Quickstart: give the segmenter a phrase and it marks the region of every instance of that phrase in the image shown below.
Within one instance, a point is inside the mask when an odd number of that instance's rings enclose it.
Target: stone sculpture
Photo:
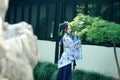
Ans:
[[[33,33],[32,26],[29,24],[25,22],[21,22],[16,24],[10,24],[6,22],[4,22],[5,14],[7,10],[8,6],[8,0],[0,0],[0,80],[34,80],[33,75],[33,69],[37,63],[38,61],[38,53],[37,42],[37,38]]]

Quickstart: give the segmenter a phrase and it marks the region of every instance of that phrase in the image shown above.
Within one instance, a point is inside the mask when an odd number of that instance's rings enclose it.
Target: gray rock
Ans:
[[[38,61],[38,53],[37,42],[37,38],[33,33],[32,27],[31,25],[26,23],[27,22],[22,22],[15,24],[10,24],[4,21],[5,14],[8,6],[8,0],[0,0],[0,80],[34,80],[33,75],[33,69],[37,63]]]

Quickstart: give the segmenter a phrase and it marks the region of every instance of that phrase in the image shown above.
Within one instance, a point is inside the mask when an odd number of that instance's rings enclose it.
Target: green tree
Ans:
[[[92,24],[97,21],[101,19],[98,17],[93,18],[88,15],[86,16],[82,14],[78,14],[74,19],[72,22],[69,23],[71,24],[73,29],[72,28],[73,32],[77,31],[78,32],[78,36],[82,39],[80,40],[83,40],[85,36],[86,39],[86,34],[89,28],[89,26],[90,28]]]
[[[95,44],[101,43],[108,42],[113,44],[113,47],[115,58],[118,71],[119,78],[120,80],[120,69],[118,60],[116,50],[116,44],[119,44],[120,42],[120,25],[113,22],[106,21],[99,18],[93,18],[89,16],[84,16],[86,15],[79,14],[78,16],[73,19],[75,20],[71,22],[71,24],[73,27],[73,31],[77,31],[76,30],[78,31],[78,36],[81,37],[87,36],[85,37],[87,41],[89,41],[93,43],[97,43]],[[82,24],[79,23],[82,22]]]
[[[113,48],[116,62],[118,71],[119,79],[120,77],[120,69],[118,60],[116,50],[116,44],[120,43],[120,25],[112,22],[102,21],[98,21],[94,22],[90,28],[88,30],[86,36],[87,34],[87,40],[92,42],[97,43],[106,42],[107,41],[112,43],[113,44]]]

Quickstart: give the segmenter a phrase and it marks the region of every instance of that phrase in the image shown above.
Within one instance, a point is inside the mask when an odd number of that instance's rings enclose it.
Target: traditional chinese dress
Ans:
[[[64,49],[61,57],[58,61],[58,66],[59,70],[57,75],[57,79],[55,80],[71,80],[71,65],[73,62],[73,60],[78,60],[82,58],[81,41],[80,43],[80,41],[76,36],[67,34],[68,33],[65,33],[62,39],[63,45],[63,47]]]

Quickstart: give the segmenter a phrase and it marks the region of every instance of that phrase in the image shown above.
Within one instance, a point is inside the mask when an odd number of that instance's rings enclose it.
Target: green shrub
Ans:
[[[57,70],[57,66],[51,63],[47,62],[39,62],[34,69],[33,73],[34,75],[34,79],[37,80],[50,80],[51,77],[53,73]]]
[[[86,74],[84,76],[83,80],[114,80],[112,78],[98,73],[96,72],[86,72]]]
[[[85,71],[81,70],[73,70],[72,73],[72,80],[83,80],[83,76],[87,73]]]
[[[120,32],[120,24],[119,24],[112,22],[101,19],[98,17],[92,17],[88,15],[80,14],[78,14],[70,24],[72,25],[73,31],[73,32],[76,31],[78,32],[78,36],[80,37],[83,42],[87,42],[88,44],[90,43],[95,44],[99,44],[103,43],[101,44],[106,44],[106,43],[110,45],[111,45],[111,43],[119,44],[120,42],[120,36],[119,38]]]
[[[73,70],[72,75],[72,80],[116,80],[111,77],[106,76],[102,74],[95,72],[91,72],[83,70]]]
[[[37,80],[55,80],[56,78],[57,73],[58,69],[57,71],[57,66],[54,64],[47,62],[39,62],[35,67],[33,72],[34,76],[34,79]],[[111,77],[106,76],[102,74],[95,72],[90,72],[83,70],[78,70],[80,69],[76,70],[73,70],[72,73],[72,80],[116,80]]]
[[[50,80],[56,80],[56,76],[58,71],[57,69],[52,75]]]
[[[71,23],[70,21],[71,27],[72,25],[72,30],[73,32],[76,31],[78,32],[78,36],[82,39],[81,40],[85,39],[82,37],[86,36],[86,34],[88,30],[89,26],[90,28],[91,26],[95,21],[99,21],[101,19],[99,17],[95,17],[93,18],[88,15],[78,14],[74,19]]]

